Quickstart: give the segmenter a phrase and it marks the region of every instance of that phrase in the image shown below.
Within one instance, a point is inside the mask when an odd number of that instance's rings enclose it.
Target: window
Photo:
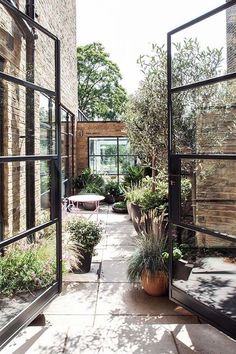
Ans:
[[[74,172],[74,122],[75,118],[73,114],[64,107],[61,110],[61,156],[62,158],[61,163],[62,185],[62,197],[68,196],[72,194],[72,180]]]
[[[93,173],[113,176],[119,180],[120,180],[125,173],[127,167],[131,166],[136,164],[136,157],[132,153],[127,137],[98,137],[96,138],[89,138],[89,167]]]

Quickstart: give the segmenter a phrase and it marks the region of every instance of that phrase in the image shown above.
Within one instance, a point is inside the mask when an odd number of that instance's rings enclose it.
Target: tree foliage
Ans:
[[[143,78],[136,93],[130,99],[125,117],[129,138],[133,148],[144,164],[151,165],[155,173],[167,165],[168,121],[167,96],[167,54],[164,46],[153,44],[151,54],[140,57],[138,61],[143,74]],[[234,87],[227,82],[197,88],[176,93],[172,96],[173,132],[174,137],[173,150],[185,152],[214,152],[227,137],[227,130],[231,132],[233,127],[224,129],[221,126],[227,122],[228,114],[228,103],[232,103]],[[201,49],[196,39],[186,39],[181,43],[173,44],[172,69],[172,86],[176,87],[214,77],[219,75],[223,58],[221,49],[212,48]],[[219,115],[220,119],[209,118],[212,113]]]
[[[118,66],[110,60],[109,55],[105,50],[101,43],[92,43],[77,48],[78,83],[78,94],[79,108],[92,120],[98,119],[109,120],[117,120],[124,111],[127,100],[126,90],[120,84],[122,77]]]

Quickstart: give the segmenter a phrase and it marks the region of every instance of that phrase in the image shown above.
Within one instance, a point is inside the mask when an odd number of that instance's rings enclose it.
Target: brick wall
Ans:
[[[232,235],[236,235],[236,221],[235,217],[236,207],[236,161],[224,160],[202,160],[197,162],[196,177],[196,223],[201,226]],[[204,121],[205,131],[209,131],[209,127],[214,127],[213,123],[217,122],[212,139],[208,139],[209,141],[207,146],[201,145],[201,152],[215,152],[222,153],[222,158],[224,158],[224,154],[236,152],[236,128],[235,124],[236,110],[235,104],[225,110],[223,107],[217,111],[210,113],[203,114],[198,122],[198,126],[203,126],[200,121]],[[197,242],[200,247],[235,247],[235,243],[228,242],[201,233],[197,233]],[[198,132],[198,142],[201,140],[200,132]],[[201,135],[204,135],[204,128],[201,128]],[[203,139],[206,143],[207,138]],[[216,139],[214,143],[214,136]]]
[[[88,137],[113,137],[126,136],[125,125],[121,122],[78,122],[77,125],[76,148],[76,170],[78,176],[82,171],[82,170],[88,167]]]
[[[36,0],[37,21],[60,39],[61,43],[61,102],[77,116],[77,74],[76,51],[76,0]],[[3,127],[2,154],[6,156],[19,155],[25,155],[25,148],[26,98],[26,88],[1,80],[0,109],[0,117]],[[4,202],[4,208],[3,213],[5,238],[26,229],[26,166],[25,162],[15,162],[2,164],[3,183],[0,187],[0,194]],[[9,15],[4,6],[0,4],[0,58],[4,63],[3,68],[4,72],[25,80],[26,76],[26,39],[15,20]],[[38,37],[35,41],[35,83],[44,87],[54,90],[55,81],[54,76],[55,72],[54,65],[54,42],[40,32],[35,30]],[[40,224],[40,214],[41,210],[40,199],[41,194],[40,179],[40,162],[35,162],[35,201],[32,201],[32,207],[35,207],[36,215],[36,224]],[[34,135],[35,153],[40,154],[39,94],[35,91],[35,132],[28,132],[29,136]],[[18,0],[20,11],[25,11],[25,0]]]

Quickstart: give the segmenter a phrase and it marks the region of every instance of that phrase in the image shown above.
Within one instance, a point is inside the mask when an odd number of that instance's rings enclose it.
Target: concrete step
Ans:
[[[122,320],[122,316],[118,316],[117,320],[112,323],[91,327],[84,326],[84,328],[73,326],[68,327],[56,326],[47,327],[31,326],[25,329],[11,342],[2,350],[1,354],[57,354],[61,353],[72,354],[82,353],[89,354],[101,353],[106,354],[118,353],[123,354],[128,353],[171,354],[188,354],[192,353],[211,354],[236,354],[236,342],[211,326],[206,324],[172,324],[168,325],[148,324],[136,324],[126,320]]]

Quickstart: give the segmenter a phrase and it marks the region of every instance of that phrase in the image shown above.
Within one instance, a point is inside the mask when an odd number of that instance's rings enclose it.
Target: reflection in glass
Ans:
[[[2,219],[1,231],[0,240],[8,238],[13,236],[25,230],[26,228],[26,162],[10,162],[8,163],[1,163],[2,177],[2,183],[1,187],[4,192],[4,195],[1,195],[5,203],[3,203],[3,208],[0,212]]]
[[[34,234],[30,242],[27,237],[19,241],[0,250],[0,328],[5,325],[39,296],[51,285],[56,281],[56,257],[55,224]]]
[[[38,222],[35,223],[37,224],[41,224],[50,220],[51,194],[51,184],[52,178],[51,174],[52,162],[50,161],[40,161],[40,187],[41,185],[40,198],[41,202],[40,205],[41,211],[35,215],[37,220],[38,218]]]
[[[100,155],[104,156],[113,155],[117,155],[117,138],[107,138],[103,137],[105,138],[90,138],[89,141],[89,151],[90,155]]]
[[[134,166],[136,161],[135,162],[135,157],[133,156],[119,156],[119,173],[124,174],[125,174],[128,168],[128,167],[133,166]]]
[[[236,131],[236,81],[232,80],[227,82],[223,82],[212,85],[201,87],[178,93],[172,94],[173,110],[173,140],[175,152],[188,153],[234,153],[236,149],[235,137]]]
[[[223,240],[219,243],[217,238],[202,233],[189,231],[179,228],[175,232],[175,245],[181,249],[183,254],[182,260],[173,262],[173,284],[177,287],[182,290],[195,299],[236,320],[236,243],[230,245],[228,242]],[[209,239],[208,246],[204,246],[203,239]]]
[[[235,51],[234,53],[235,43],[235,37],[236,31],[235,20],[236,4],[230,8],[220,12],[180,31],[172,35],[172,66],[173,70],[172,81],[172,87],[184,85],[203,80],[210,79],[217,76],[235,72],[236,68]],[[188,55],[183,56],[183,47],[191,48],[191,54],[188,49]],[[193,43],[197,40],[197,46]],[[181,75],[175,75],[178,71]],[[184,71],[184,76],[180,73]],[[212,31],[213,27],[216,31]],[[176,48],[177,43],[179,47]]]
[[[115,156],[98,156],[94,157],[90,156],[89,163],[90,168],[92,172],[92,173],[101,174],[117,174],[117,157]]]
[[[135,165],[135,157],[131,154],[131,150],[128,138],[124,137],[120,137],[110,138],[102,137],[100,138],[89,138],[89,166],[93,173],[114,175],[125,174],[128,167]]]
[[[40,94],[39,108],[40,128],[40,154],[43,155],[54,154],[55,152],[55,107],[51,99],[50,99],[46,96],[42,94]]]
[[[211,160],[207,159],[203,160],[191,160],[187,159],[182,161],[181,170],[181,198],[183,206],[181,212],[181,221],[188,224],[192,224],[214,230],[220,232],[226,233],[230,235],[236,236],[236,224],[235,220],[236,204],[236,186],[235,182],[236,170],[236,160]],[[186,201],[186,185],[182,181],[187,179],[189,180],[190,188],[189,196]],[[187,187],[189,190],[189,185]]]
[[[1,128],[2,132],[1,143],[1,155],[6,156],[13,156],[24,155],[26,154],[26,150],[25,146],[28,139],[32,139],[32,132],[28,131],[26,137],[26,120],[25,113],[24,109],[26,101],[26,90],[24,87],[8,82],[4,80],[0,79],[0,95],[1,117]]]

